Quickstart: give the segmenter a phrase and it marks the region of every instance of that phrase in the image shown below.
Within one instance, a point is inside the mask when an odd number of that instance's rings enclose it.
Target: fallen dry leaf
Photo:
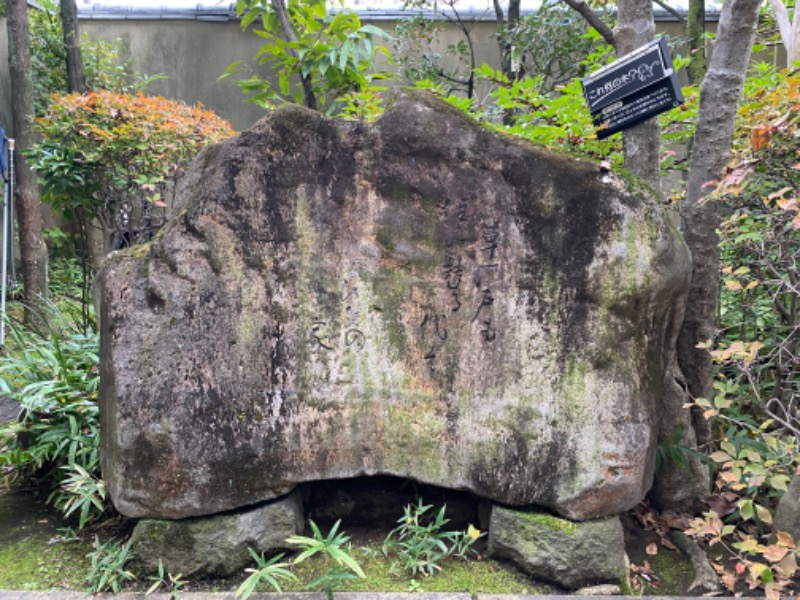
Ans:
[[[777,545],[770,545],[764,550],[763,555],[766,559],[773,563],[781,561],[788,553],[788,549],[785,547]]]
[[[789,548],[794,548],[795,544],[794,540],[791,534],[783,531],[779,531],[776,536],[778,545],[783,546]]]
[[[650,556],[654,556],[658,554],[658,548],[656,544],[652,543],[647,546],[645,550],[646,554]]]
[[[731,592],[735,591],[737,580],[737,576],[733,573],[725,571],[721,576],[720,580],[724,587]]]
[[[772,135],[771,126],[763,124],[754,128],[751,133],[751,144],[753,151],[757,152],[766,147],[770,142]]]
[[[712,495],[705,500],[709,507],[721,517],[734,513],[738,508],[737,504],[739,499],[739,496],[731,492],[722,492],[722,493]]]

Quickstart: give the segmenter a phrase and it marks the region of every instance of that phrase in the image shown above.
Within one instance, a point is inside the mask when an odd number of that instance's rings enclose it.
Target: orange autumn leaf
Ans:
[[[753,129],[751,133],[751,144],[753,151],[757,152],[766,147],[770,142],[772,135],[770,125],[762,124]]]
[[[725,280],[724,284],[726,288],[733,291],[736,290],[740,290],[743,288],[742,287],[741,283],[737,280]]]

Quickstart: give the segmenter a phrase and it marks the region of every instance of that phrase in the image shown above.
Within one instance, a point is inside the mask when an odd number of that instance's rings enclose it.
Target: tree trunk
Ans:
[[[30,119],[33,114],[33,95],[31,62],[26,0],[8,0],[7,11],[7,23],[12,104],[12,123],[16,140],[15,167],[16,183],[15,188],[20,240],[20,266],[24,288],[23,296],[26,319],[43,306],[48,297],[47,272],[47,249],[43,239],[43,223],[40,200],[35,178],[20,150],[31,147],[34,142],[30,126]]]
[[[775,13],[782,41],[784,45],[787,55],[787,61],[790,66],[796,61],[800,61],[800,9],[795,5],[793,18],[790,18],[788,9],[782,0],[770,0],[770,3]]]
[[[660,127],[657,119],[653,118],[622,132],[624,161],[624,167],[648,183],[660,195]],[[655,27],[651,0],[620,0],[617,26],[614,29],[614,44],[617,56],[627,54],[647,43],[654,38]]]
[[[297,34],[292,25],[284,0],[271,0],[271,4],[275,12],[282,31],[286,40],[291,43],[296,43],[298,40]],[[304,103],[306,107],[314,110],[318,110],[318,104],[316,96],[313,89],[312,81],[310,75],[300,75],[302,89],[304,96]]]
[[[62,26],[64,44],[66,52],[67,88],[69,93],[76,92],[82,94],[86,91],[86,83],[80,45],[80,39],[77,27],[77,12],[75,0],[60,0],[60,14]]]
[[[688,399],[679,366],[676,344],[683,317],[684,306],[680,302],[670,316],[667,326],[668,351],[663,358],[665,372],[661,402],[656,408],[658,441],[661,446],[671,445],[677,442],[680,447],[696,448],[697,444],[690,411],[683,407]],[[694,511],[700,508],[703,499],[708,495],[710,486],[708,469],[695,457],[684,453],[684,464],[673,461],[662,461],[655,478],[650,497],[658,507],[681,511]],[[623,150],[625,167],[650,185],[660,197],[660,126],[657,118],[653,118],[623,132]],[[654,39],[655,28],[651,0],[620,0],[618,22],[614,32],[615,48],[618,56],[629,53]]]
[[[689,0],[686,28],[686,33],[690,41],[691,60],[687,67],[687,70],[690,81],[693,85],[699,85],[702,81],[704,77],[706,69],[705,42],[705,0]]]
[[[692,397],[712,398],[712,360],[707,350],[696,348],[697,344],[714,339],[717,331],[720,267],[719,241],[716,233],[721,217],[718,203],[702,201],[712,188],[705,186],[708,182],[719,179],[730,154],[733,141],[736,117],[753,45],[761,0],[726,0],[721,12],[716,39],[708,71],[701,87],[700,103],[691,159],[686,197],[681,206],[684,237],[693,255],[693,276],[684,323],[678,342],[679,361]]]

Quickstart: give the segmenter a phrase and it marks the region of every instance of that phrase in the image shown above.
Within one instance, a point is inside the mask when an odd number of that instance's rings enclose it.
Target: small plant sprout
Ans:
[[[170,600],[179,600],[181,590],[186,581],[182,579],[182,574],[174,575],[165,571],[162,560],[159,558],[158,576],[153,576],[149,578],[153,583],[144,596],[148,596],[163,587],[169,591],[169,596]]]
[[[300,547],[302,551],[294,560],[294,564],[298,564],[315,555],[320,554],[334,562],[334,566],[323,575],[307,585],[308,589],[324,588],[328,600],[332,600],[334,585],[338,582],[346,581],[357,577],[366,578],[365,574],[352,555],[352,549],[349,542],[350,537],[338,531],[341,521],[337,521],[331,529],[327,537],[322,534],[319,528],[313,521],[309,521],[314,537],[300,536],[293,536],[287,539],[287,543]]]
[[[87,579],[92,594],[108,591],[119,593],[124,583],[136,580],[132,572],[124,568],[131,558],[131,549],[132,539],[123,544],[115,539],[102,544],[96,535],[94,543],[94,551],[89,554],[91,566]]]
[[[456,556],[466,560],[470,554],[478,555],[472,546],[483,534],[471,524],[466,532],[444,531],[443,527],[450,521],[445,516],[446,507],[444,505],[432,518],[428,512],[433,505],[423,505],[421,498],[417,505],[407,505],[404,510],[404,515],[398,521],[399,525],[384,539],[383,551],[386,556],[396,552],[398,559],[393,565],[393,570],[410,572],[412,576],[422,575],[429,576],[441,569],[440,562],[450,556]]]
[[[248,548],[249,552],[256,563],[257,568],[252,568],[246,569],[246,572],[251,574],[245,580],[237,589],[235,593],[236,597],[245,600],[251,595],[262,582],[269,584],[278,593],[283,592],[279,581],[284,580],[296,580],[296,576],[287,569],[291,564],[284,562],[279,562],[284,556],[283,552],[267,560],[263,556]]]

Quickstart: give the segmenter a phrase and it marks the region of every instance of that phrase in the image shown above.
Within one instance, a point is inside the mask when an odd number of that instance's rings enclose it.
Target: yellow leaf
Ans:
[[[751,519],[754,515],[754,506],[752,500],[747,499],[743,499],[739,501],[738,506],[742,519],[746,521]]]
[[[752,580],[756,581],[760,579],[765,580],[769,577],[766,573],[770,572],[771,575],[771,570],[768,566],[761,563],[750,563],[748,566]]]
[[[773,489],[780,491],[787,491],[787,485],[790,479],[787,475],[776,475],[769,478],[769,482]]]
[[[768,600],[780,600],[781,596],[780,591],[781,590],[777,587],[769,584],[765,586],[765,595]]]
[[[471,524],[468,527],[467,533],[468,537],[472,539],[473,541],[477,540],[480,536],[481,535],[481,531],[476,528]]]
[[[730,290],[741,290],[743,286],[742,285],[738,280],[736,280],[726,279],[724,283],[726,288]]]
[[[795,553],[790,551],[783,559],[777,567],[776,565],[776,571],[782,576],[786,578],[792,578],[796,574],[798,567]]]
[[[739,544],[739,550],[742,552],[755,552],[759,545],[757,540],[753,538],[747,538]]]
[[[718,463],[724,463],[728,461],[732,460],[732,456],[726,452],[722,451],[714,451],[710,456],[711,459]]]
[[[777,543],[782,546],[789,548],[793,548],[795,544],[792,535],[788,533],[780,530],[777,534]]]
[[[747,458],[751,462],[757,463],[761,463],[763,459],[759,453],[753,450],[744,450],[742,453],[742,458]]]
[[[770,511],[766,508],[760,505],[754,504],[755,509],[758,517],[763,523],[767,524],[771,524],[773,520]]]
[[[756,281],[750,281],[745,288],[746,290],[750,290],[758,286],[760,282]]]

